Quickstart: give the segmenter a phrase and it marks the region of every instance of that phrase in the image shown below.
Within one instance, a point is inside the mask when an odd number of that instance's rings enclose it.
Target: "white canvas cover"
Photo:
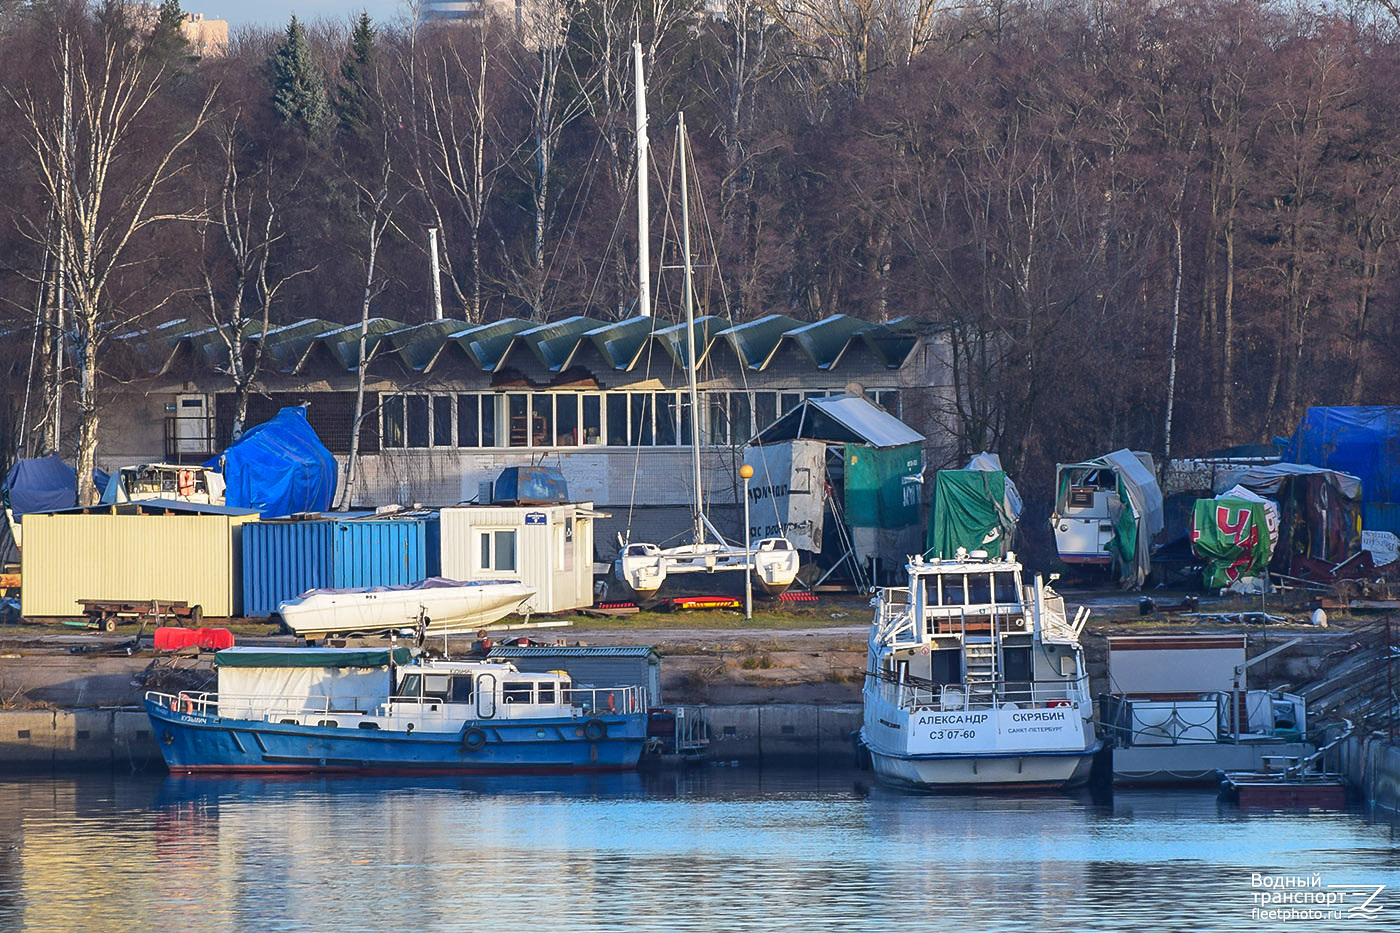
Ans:
[[[367,710],[389,697],[390,677],[388,668],[252,667],[220,667],[218,671],[219,711],[223,717],[261,719],[270,713],[308,709],[350,709]],[[324,698],[335,698],[329,705]]]
[[[1249,470],[1239,478],[1238,483],[1248,487],[1262,494],[1277,494],[1282,488],[1285,480],[1291,476],[1315,474],[1323,474],[1331,477],[1337,488],[1350,499],[1359,499],[1361,495],[1361,480],[1350,474],[1304,464],[1278,463],[1272,465],[1255,467]]]
[[[988,472],[999,472],[1003,470],[999,455],[985,451],[971,457],[965,469]],[[1013,519],[1019,520],[1023,509],[1023,501],[1011,478],[1006,476],[1006,486],[1003,507]]]
[[[786,536],[797,549],[815,552],[821,551],[826,498],[825,443],[820,441],[795,440],[763,446],[752,445],[745,449],[745,463],[753,468],[754,474],[749,485],[751,539],[756,540],[765,537]]]
[[[1141,586],[1146,579],[1151,567],[1151,548],[1153,539],[1164,528],[1164,505],[1162,495],[1154,473],[1138,456],[1128,449],[1122,449],[1103,456],[1101,460],[1114,468],[1121,481],[1137,520],[1137,539],[1134,557],[1135,573],[1123,575],[1126,582]]]

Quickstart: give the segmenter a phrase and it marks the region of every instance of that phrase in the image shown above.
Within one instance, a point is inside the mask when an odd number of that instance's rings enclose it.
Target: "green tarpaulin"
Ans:
[[[847,521],[853,526],[887,528],[902,528],[917,523],[921,487],[917,479],[923,468],[922,451],[919,444],[913,443],[886,449],[881,449],[848,442],[845,446],[845,503]]]
[[[220,667],[275,668],[362,668],[385,667],[390,663],[390,649],[341,649],[331,648],[281,649],[231,648],[215,653],[215,665]],[[392,650],[394,664],[406,664],[411,657],[407,647],[397,647]]]
[[[960,547],[967,551],[984,550],[992,557],[1004,557],[1016,519],[1005,511],[1007,474],[1003,471],[968,470],[944,470],[937,473],[926,543],[926,556],[951,559]]]
[[[1200,499],[1195,502],[1191,533],[1193,553],[1207,561],[1203,575],[1205,587],[1212,589],[1225,588],[1242,577],[1261,576],[1266,572],[1270,557],[1270,541],[1263,503],[1244,499],[1221,498],[1217,499]]]

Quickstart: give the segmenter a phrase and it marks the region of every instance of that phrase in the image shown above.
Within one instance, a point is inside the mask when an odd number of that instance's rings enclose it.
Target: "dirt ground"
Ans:
[[[490,633],[497,642],[520,634],[547,644],[648,644],[662,654],[662,691],[666,703],[755,704],[773,703],[858,704],[871,614],[868,597],[824,595],[817,603],[761,609],[750,622],[736,611],[654,612],[618,617],[568,616],[566,626],[521,628]],[[63,626],[41,626],[22,622],[0,625],[0,708],[118,706],[138,703],[143,689],[140,676],[154,660],[147,634],[141,650],[128,653],[137,629],[127,626],[112,634],[91,633]],[[1323,633],[1305,622],[1312,606],[1289,607],[1277,599],[1265,608],[1287,621],[1260,625],[1188,615],[1180,593],[1153,593],[1150,612],[1140,606],[1140,595],[1109,591],[1069,591],[1065,594],[1072,613],[1081,604],[1092,608],[1084,640],[1096,693],[1104,678],[1107,635],[1268,630],[1269,634]],[[240,644],[294,645],[300,642],[264,622],[239,620],[229,626]],[[1198,613],[1233,613],[1258,611],[1240,600],[1202,599]],[[452,639],[448,652],[458,657],[468,651],[470,638]],[[1351,620],[1335,619],[1329,632],[1342,637]],[[350,644],[385,644],[378,640],[352,640]]]

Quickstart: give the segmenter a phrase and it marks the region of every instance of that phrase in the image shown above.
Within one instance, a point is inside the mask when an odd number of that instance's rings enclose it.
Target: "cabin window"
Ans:
[[[992,602],[992,583],[990,574],[969,574],[967,578],[968,584],[968,604],[973,605],[984,605]]]
[[[1019,595],[1016,584],[1014,572],[998,572],[993,575],[995,602],[999,604],[1014,604],[1019,602]]]
[[[492,530],[480,532],[480,559],[479,570],[516,571],[516,531],[512,530]]]
[[[471,675],[459,674],[453,676],[451,680],[451,700],[455,703],[471,703],[473,698],[473,679]]]
[[[657,393],[655,397],[655,441],[658,446],[675,446],[678,442],[677,407],[676,394],[669,393]]]
[[[421,688],[421,677],[417,674],[412,674],[404,677],[401,682],[398,689],[398,696],[405,698],[416,699],[420,696]]]
[[[432,406],[432,446],[452,446],[453,442],[452,425],[454,402],[453,396],[447,395],[436,395],[431,398]]]
[[[555,442],[554,427],[554,396],[547,394],[536,394],[532,396],[531,446],[538,447],[544,447],[553,446]]]
[[[450,692],[450,675],[443,673],[430,673],[424,675],[423,690],[424,699],[435,699],[441,701],[446,701]]]
[[[480,447],[480,434],[479,429],[481,418],[481,409],[482,397],[474,394],[462,394],[457,397],[457,404],[458,410],[457,417],[458,427],[457,442],[459,447]]]
[[[508,446],[513,447],[525,447],[529,445],[530,434],[528,417],[529,400],[527,395],[518,393],[507,394]]]
[[[608,393],[606,399],[606,437],[608,446],[626,446],[628,442],[628,395],[624,393]]]
[[[762,430],[776,420],[777,412],[777,398],[776,393],[772,392],[759,391],[754,394],[754,415],[756,420],[755,425],[756,430]]]
[[[555,702],[555,685],[552,683],[546,683],[542,682],[537,685],[538,689],[538,702],[551,704]]]
[[[579,397],[574,394],[560,394],[555,397],[556,409],[555,443],[560,446],[575,446],[580,443],[578,430],[579,424]]]
[[[601,406],[601,396],[596,394],[587,394],[582,397],[582,411],[583,443],[593,445],[602,445],[604,438],[602,431]]]
[[[405,446],[405,429],[404,396],[391,395],[384,398],[382,405],[382,426],[381,430],[382,446],[386,448]]]
[[[945,574],[938,577],[942,585],[942,594],[941,605],[950,606],[961,606],[966,604],[966,587],[964,575],[960,574]]]
[[[405,397],[405,401],[407,413],[407,439],[406,446],[412,448],[425,448],[429,446],[429,397],[425,395],[410,395]]]
[[[503,703],[532,703],[533,686],[532,682],[505,682],[502,689]]]

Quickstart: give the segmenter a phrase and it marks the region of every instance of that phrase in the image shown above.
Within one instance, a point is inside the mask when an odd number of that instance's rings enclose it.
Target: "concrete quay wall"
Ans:
[[[1341,745],[1342,769],[1368,805],[1400,813],[1400,744],[1381,737],[1364,737],[1353,736]]]
[[[123,771],[163,770],[162,758],[149,719],[143,709],[97,709],[0,710],[0,773],[104,769]],[[852,755],[851,732],[860,726],[860,705],[825,706],[792,704],[686,707],[687,716],[700,715],[709,727],[711,760],[756,763],[823,759],[849,761]]]

